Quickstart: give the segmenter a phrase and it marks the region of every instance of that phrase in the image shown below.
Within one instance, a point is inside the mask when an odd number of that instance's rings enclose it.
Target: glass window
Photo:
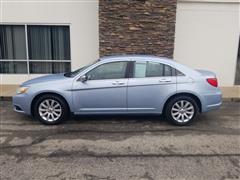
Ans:
[[[159,63],[151,62],[147,62],[146,69],[146,77],[158,77],[163,76],[163,68],[164,68],[163,64]]]
[[[27,69],[27,62],[23,62],[11,61],[1,61],[0,64],[0,73],[3,74],[26,74],[28,72]]]
[[[146,73],[146,62],[137,62],[139,63],[135,63],[134,73],[134,77],[137,78],[144,78]]]
[[[29,59],[38,60],[70,60],[70,44],[69,27],[67,26],[51,26],[32,25],[28,26],[28,35]]]
[[[173,76],[174,74],[174,68],[173,68],[170,66],[163,64],[155,62],[135,62],[133,74],[134,79],[135,78],[153,77],[169,76]]]
[[[112,63],[107,63],[99,66],[87,73],[87,76],[89,76],[89,79],[92,80],[110,79],[118,79],[125,78],[127,63],[128,62],[114,62]]]
[[[65,72],[70,72],[70,63],[64,62],[30,62],[29,67],[30,65],[30,73],[35,74],[42,74],[53,73],[51,74]]]
[[[0,73],[21,73],[25,74],[30,73],[36,73],[41,74],[69,72],[71,69],[70,58],[71,60],[70,51],[70,33],[69,26],[63,26],[35,25],[27,25],[0,25]]]
[[[175,71],[176,76],[184,76],[184,74],[178,70],[176,68]]]
[[[25,31],[24,26],[16,25],[0,25],[0,59],[26,59],[26,48],[25,35]]]
[[[167,65],[164,65],[164,76],[172,76],[173,72],[171,72],[175,70],[171,67]]]

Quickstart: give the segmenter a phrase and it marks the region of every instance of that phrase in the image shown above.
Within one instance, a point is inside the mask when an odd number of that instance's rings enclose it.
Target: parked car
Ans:
[[[128,56],[112,56],[100,58],[97,62],[91,65],[83,67],[75,71],[63,74],[59,74],[49,75],[33,79],[23,83],[19,88],[16,95],[13,98],[13,105],[15,111],[31,115],[42,123],[50,125],[57,124],[67,119],[70,114],[79,115],[86,114],[164,114],[169,121],[176,125],[186,125],[190,123],[194,120],[198,113],[206,112],[220,107],[222,99],[221,91],[218,87],[218,82],[216,76],[213,72],[202,70],[195,70],[180,64],[175,61],[154,56],[130,55]]]

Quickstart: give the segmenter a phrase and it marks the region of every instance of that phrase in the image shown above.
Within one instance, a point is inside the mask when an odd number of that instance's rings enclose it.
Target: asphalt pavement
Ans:
[[[240,102],[224,102],[220,110],[215,111],[200,115],[191,126],[181,127],[171,125],[162,117],[154,116],[80,116],[71,118],[63,124],[55,126],[49,126],[43,125],[28,116],[13,112],[10,101],[0,101],[0,117],[1,121],[0,128],[0,179],[33,180],[40,180],[44,179],[51,180],[73,180],[77,179],[82,180],[154,180],[168,179],[187,180],[201,179],[205,180],[224,179],[240,179]]]

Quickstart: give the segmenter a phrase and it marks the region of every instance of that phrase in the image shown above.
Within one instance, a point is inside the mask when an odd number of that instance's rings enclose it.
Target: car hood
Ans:
[[[48,75],[32,79],[27,81],[22,84],[22,86],[25,86],[33,84],[46,82],[55,81],[66,79],[68,78],[66,77],[65,77],[63,73],[62,74],[58,74]]]

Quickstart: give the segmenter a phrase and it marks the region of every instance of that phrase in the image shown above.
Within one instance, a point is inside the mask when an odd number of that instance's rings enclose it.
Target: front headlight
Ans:
[[[16,92],[17,94],[21,94],[26,93],[29,88],[30,87],[19,87]]]

